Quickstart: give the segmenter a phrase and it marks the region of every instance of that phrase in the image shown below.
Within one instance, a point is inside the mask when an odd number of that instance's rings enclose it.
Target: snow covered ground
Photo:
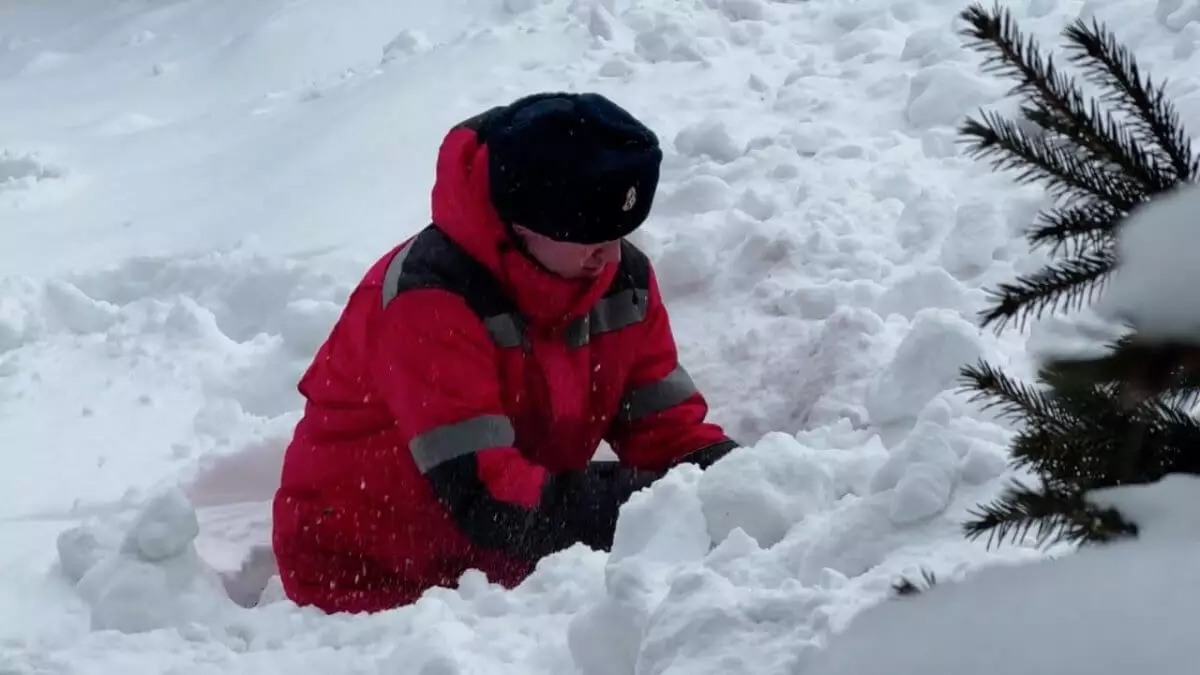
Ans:
[[[1004,446],[1009,432],[952,393],[958,367],[981,356],[1023,373],[1025,337],[980,332],[973,321],[985,288],[1038,264],[1018,234],[1044,202],[958,153],[953,126],[979,106],[1000,102],[1008,85],[981,74],[953,31],[961,0],[451,0],[404,4],[376,0],[12,0],[0,6],[0,579],[0,673],[330,673],[667,675],[993,672],[963,665],[975,649],[994,672],[1041,672],[1003,661],[1021,649],[984,628],[1023,625],[1016,640],[1045,640],[1057,625],[1048,594],[1066,585],[1058,611],[1128,628],[1179,611],[1107,614],[1098,592],[1151,548],[1136,548],[1011,569],[1043,554],[1015,544],[991,552],[960,537],[958,522],[1006,481]],[[294,384],[367,262],[426,223],[434,153],[447,126],[486,107],[541,89],[598,90],[633,110],[660,133],[668,153],[653,222],[635,237],[657,263],[684,358],[721,424],[751,447],[704,473],[686,467],[628,505],[611,557],[579,547],[552,557],[519,589],[506,593],[469,574],[458,589],[436,589],[411,607],[368,617],[327,617],[282,601],[273,583],[253,610],[228,601],[217,573],[233,571],[269,535],[268,502],[300,403]],[[1025,29],[1050,37],[1077,15],[1109,20],[1153,76],[1168,79],[1186,124],[1200,130],[1200,5],[1194,0],[1160,0],[1152,11],[1129,1],[1009,2]],[[1111,602],[1178,602],[1196,551],[1172,549],[1144,572],[1167,580]],[[872,612],[900,575],[918,577],[924,566],[946,585]],[[1077,636],[1064,648],[1105,656]],[[978,583],[947,583],[991,564]],[[1170,499],[1190,486],[1160,485]]]

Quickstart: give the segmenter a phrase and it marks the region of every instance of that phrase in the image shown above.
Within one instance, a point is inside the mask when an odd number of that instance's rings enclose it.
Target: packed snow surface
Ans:
[[[1120,647],[1142,655],[1138,668],[1175,674],[1186,608],[1197,606],[1194,552],[1194,522],[1162,516],[1173,503],[1194,514],[1196,487],[1181,479],[1115,496],[1174,526],[1152,541],[1051,561],[1025,542],[991,550],[961,537],[960,521],[1011,478],[1004,451],[1011,432],[956,393],[958,367],[982,358],[1027,375],[1025,336],[977,329],[985,289],[1041,264],[1019,237],[1045,198],[961,154],[954,127],[981,106],[1003,104],[1009,84],[984,75],[954,33],[961,1],[487,0],[393,3],[376,0],[9,1],[0,6],[0,437],[0,672],[80,675],[329,673],[667,675],[697,674],[1129,673]],[[281,456],[302,404],[294,385],[365,267],[387,247],[426,225],[436,147],[448,126],[482,109],[536,90],[596,90],[613,97],[659,131],[667,157],[652,221],[634,237],[657,264],[683,359],[711,402],[712,416],[747,447],[705,472],[684,466],[626,506],[611,555],[576,547],[546,559],[523,586],[508,592],[469,572],[455,589],[434,589],[412,606],[370,616],[324,616],[284,600],[262,547],[269,539],[269,507]],[[1131,1],[1009,2],[1023,28],[1049,39],[1076,16],[1106,19],[1174,99],[1190,129],[1200,128],[1200,7],[1194,1],[1162,0],[1150,10]],[[886,601],[900,575],[918,579],[924,567],[941,580],[927,595]],[[1088,621],[1094,632],[1067,631],[1062,616]]]

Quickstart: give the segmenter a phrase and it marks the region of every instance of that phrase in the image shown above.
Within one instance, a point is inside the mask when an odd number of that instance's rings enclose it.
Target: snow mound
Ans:
[[[984,354],[978,328],[968,322],[955,312],[939,309],[926,309],[918,312],[908,333],[898,347],[892,360],[880,375],[867,397],[866,405],[872,424],[885,425],[914,418],[930,400],[944,391],[955,388],[961,367],[975,362]]]
[[[874,434],[842,426],[838,432],[792,436],[775,433],[703,470],[683,465],[654,486],[635,495],[623,509],[612,554],[605,565],[605,596],[573,618],[568,634],[572,657],[585,675],[681,674],[736,672],[788,673],[825,642],[833,630],[868,599],[850,600],[857,592],[883,592],[922,550],[925,537],[954,530],[964,508],[980,495],[973,487],[1004,472],[1000,448],[985,448],[948,406],[933,407],[901,447],[888,452]],[[974,547],[963,542],[958,548],[942,548],[934,567],[951,577],[983,563]],[[1030,555],[1018,546],[1006,556],[1018,560]],[[980,459],[985,452],[998,461]]]
[[[861,612],[844,632],[832,637],[826,651],[813,653],[805,675],[927,675],[931,673],[973,673],[979,675],[1008,675],[1012,673],[1087,673],[1091,675],[1125,675],[1132,672],[1184,675],[1195,671],[1190,619],[1200,598],[1200,571],[1195,564],[1200,547],[1200,477],[1173,475],[1151,485],[1098,490],[1093,501],[1118,508],[1142,529],[1138,539],[1079,550],[1067,557],[1017,566],[997,566],[972,573],[965,580],[939,583],[915,596],[883,603]]]
[[[759,547],[769,548],[779,542],[793,525],[803,521],[807,516],[827,509],[834,500],[834,481],[827,468],[786,435],[776,433],[765,436],[754,448],[734,454],[705,472],[698,489],[710,536],[716,541],[723,541],[737,528],[754,539]]]
[[[134,633],[215,621],[234,608],[218,575],[197,553],[193,543],[199,533],[199,523],[194,510],[180,489],[171,489],[155,496],[145,503],[115,550],[105,550],[106,532],[77,528],[65,531],[59,539],[60,565],[89,607],[92,629]]]

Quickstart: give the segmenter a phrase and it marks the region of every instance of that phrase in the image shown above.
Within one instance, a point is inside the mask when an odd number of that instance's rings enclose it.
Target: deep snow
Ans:
[[[1020,374],[1027,371],[1024,335],[980,332],[974,322],[986,288],[1040,264],[1018,236],[1044,201],[958,152],[953,126],[979,106],[999,103],[1008,85],[982,74],[953,31],[962,2],[873,0],[793,3],[740,0],[448,0],[420,5],[362,0],[11,1],[0,8],[0,431],[6,462],[0,483],[0,673],[581,673],[588,675],[919,672],[921,653],[966,658],[981,640],[963,638],[981,616],[1011,628],[1044,602],[1098,594],[1095,569],[1115,577],[1153,552],[1132,546],[1104,555],[991,572],[977,582],[949,583],[983,567],[1039,559],[1044,553],[1013,544],[991,552],[959,535],[960,519],[1009,479],[1003,448],[1010,432],[951,392],[959,366],[983,356]],[[712,403],[714,418],[751,447],[704,473],[686,467],[629,503],[611,557],[578,547],[547,559],[523,587],[507,593],[468,573],[459,589],[435,589],[413,606],[370,617],[327,617],[289,605],[269,582],[261,606],[248,610],[227,599],[219,573],[232,574],[269,532],[268,501],[300,402],[294,384],[366,263],[426,222],[434,152],[447,126],[481,109],[537,89],[600,90],[655,127],[667,148],[662,188],[651,223],[635,236],[659,268],[683,358]],[[1200,129],[1200,5],[1194,0],[1161,0],[1152,12],[1128,2],[1010,2],[1024,29],[1051,37],[1076,15],[1109,20],[1153,76],[1165,78],[1189,128]],[[947,585],[873,611],[900,575],[916,577],[924,566]],[[1180,572],[1146,593],[1186,589],[1186,570],[1147,562],[1147,571]],[[1142,596],[1118,596],[1094,598],[1097,621]],[[1020,635],[1046,638],[1054,624],[1030,623]],[[990,645],[1006,658],[1015,648],[1005,639]]]

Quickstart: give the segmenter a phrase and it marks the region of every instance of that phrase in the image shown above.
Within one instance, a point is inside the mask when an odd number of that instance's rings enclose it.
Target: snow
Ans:
[[[804,672],[814,675],[855,675],[877,673],[900,675],[964,672],[992,675],[1019,672],[1079,674],[1146,672],[1179,675],[1194,672],[1190,619],[1194,617],[1197,597],[1193,591],[1200,579],[1194,563],[1198,553],[1200,481],[1195,476],[1171,475],[1151,486],[1108,488],[1097,492],[1092,501],[1117,508],[1140,524],[1139,539],[1096,549],[1084,549],[1068,557],[1021,566],[993,566],[977,572],[966,582],[936,584],[918,597],[884,604],[865,613],[823,651],[815,652]]]
[[[1098,304],[1098,309],[1104,314],[1136,326],[1140,336],[1149,339],[1195,341],[1200,331],[1200,305],[1194,292],[1200,282],[1191,252],[1196,249],[1187,243],[1197,238],[1196,214],[1200,208],[1200,186],[1184,186],[1133,211],[1127,222],[1118,232],[1116,251],[1119,263]]]
[[[1012,478],[1004,449],[1012,433],[955,392],[957,367],[981,357],[1021,375],[1029,372],[1026,336],[975,328],[985,289],[1042,264],[1019,237],[1045,196],[962,156],[954,126],[981,105],[1009,106],[1007,84],[986,77],[952,32],[961,3],[929,0],[798,3],[749,0],[452,0],[418,5],[370,0],[11,1],[0,7],[0,434],[6,461],[0,486],[0,673],[347,673],[623,675],[930,672],[933,657],[968,671],[1122,673],[1181,656],[1183,608],[1195,604],[1189,522],[1162,538],[1040,562],[1049,554],[1023,542],[992,550],[962,537],[960,522]],[[578,546],[546,559],[523,586],[508,592],[469,572],[455,589],[433,589],[414,605],[371,616],[324,616],[286,601],[264,553],[281,454],[301,409],[295,383],[367,263],[427,222],[434,153],[448,125],[532,90],[587,90],[609,94],[655,128],[666,146],[662,188],[651,222],[633,237],[657,263],[683,360],[712,403],[712,416],[747,447],[704,472],[684,466],[625,507],[611,556]],[[1166,80],[1188,128],[1200,128],[1196,4],[1162,0],[1153,13],[1121,1],[1056,2],[1009,3],[1023,27],[1049,39],[1077,15],[1109,20],[1157,81]],[[1118,496],[1152,526],[1173,503],[1196,498],[1191,482],[1175,481]],[[926,595],[889,601],[895,581],[931,570],[941,583]],[[1065,626],[1086,617],[1094,632],[1075,634]],[[1054,340],[1052,324],[1028,342]]]

